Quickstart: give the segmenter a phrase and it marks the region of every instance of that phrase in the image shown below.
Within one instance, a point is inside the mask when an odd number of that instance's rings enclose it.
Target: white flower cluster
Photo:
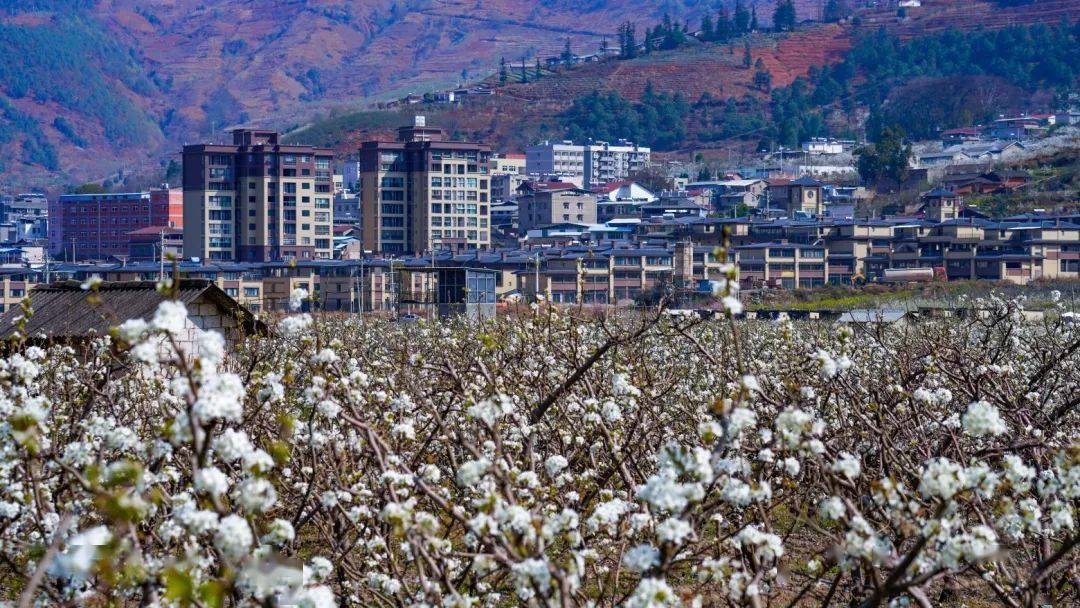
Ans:
[[[1080,383],[1080,326],[1063,318],[1027,324],[1013,302],[995,299],[978,305],[989,313],[978,321],[922,320],[918,329],[862,332],[816,324],[715,319],[637,311],[594,318],[544,305],[493,321],[456,320],[418,325],[297,313],[279,319],[270,334],[235,338],[199,330],[180,302],[164,302],[155,313],[81,345],[9,344],[0,372],[0,580],[35,581],[35,604],[209,605],[219,597],[237,605],[283,606],[388,605],[446,607],[614,605],[637,607],[786,604],[801,594],[845,605],[902,605],[913,598],[926,605],[947,585],[1010,605],[1069,605],[1077,573],[1076,512],[1080,494],[1080,414],[1074,400]],[[733,273],[719,285],[727,312],[741,312]],[[296,291],[289,303],[299,310],[309,294]],[[14,590],[3,588],[0,603],[20,600]]]

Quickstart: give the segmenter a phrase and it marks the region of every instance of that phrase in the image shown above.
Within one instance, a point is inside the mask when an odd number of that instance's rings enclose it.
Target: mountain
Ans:
[[[412,93],[430,91],[490,76],[503,56],[510,62],[558,55],[568,41],[576,53],[593,52],[605,40],[614,46],[618,25],[629,20],[637,25],[638,39],[666,13],[696,28],[701,16],[735,0],[247,0],[0,0],[0,52],[9,59],[0,70],[0,189],[39,187],[53,190],[86,180],[156,179],[184,142],[223,138],[224,129],[241,123],[286,128]],[[791,62],[791,76],[803,74],[807,66],[849,43],[839,39],[796,38],[806,47],[781,55]],[[959,0],[952,4],[970,4],[978,15],[1014,13],[1028,15],[1080,8],[1080,0],[1037,0],[1029,6],[991,9],[986,2]],[[650,68],[670,73],[674,83],[682,71],[687,89],[701,89],[720,59],[699,66],[691,55],[686,62]],[[644,85],[644,73],[601,76],[605,85],[637,95]],[[818,19],[824,3],[819,0],[797,0],[799,19]],[[755,0],[761,25],[769,23],[775,0]],[[787,68],[781,60],[768,66],[781,82]],[[575,90],[593,84],[587,71],[580,82],[566,85]],[[866,17],[886,21],[894,11],[881,10]],[[849,6],[880,3],[849,0]],[[723,76],[737,88],[746,83]],[[909,23],[921,17],[913,12],[905,21]]]

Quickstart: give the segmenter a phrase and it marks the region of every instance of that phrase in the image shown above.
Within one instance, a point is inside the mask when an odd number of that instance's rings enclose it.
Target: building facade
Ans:
[[[281,144],[277,132],[240,129],[233,131],[232,145],[204,144],[185,146],[183,152],[184,220],[184,257],[218,261],[269,261],[285,259],[328,259],[332,257],[333,193],[332,151],[310,146]]]
[[[50,203],[48,236],[49,250],[55,257],[78,260],[90,259],[99,260],[127,256],[129,252],[130,232],[150,227],[184,228],[183,197],[179,189],[162,188],[143,192],[63,195]]]
[[[602,142],[593,142],[586,144],[577,144],[568,140],[559,142],[546,141],[526,149],[526,166],[528,174],[581,176],[583,188],[596,187],[613,181],[624,180],[649,165],[651,154],[651,149],[623,140],[614,143]]]
[[[518,206],[518,224],[520,234],[525,235],[530,230],[545,226],[568,223],[582,225],[596,224],[597,216],[597,199],[596,195],[568,184],[544,184],[526,183],[519,189]]]
[[[484,144],[449,141],[443,128],[427,127],[422,116],[417,116],[414,125],[399,128],[397,142],[365,141],[360,150],[361,213],[363,220],[363,241],[365,249],[388,253],[423,253],[428,251],[482,249],[490,247],[490,148]]]

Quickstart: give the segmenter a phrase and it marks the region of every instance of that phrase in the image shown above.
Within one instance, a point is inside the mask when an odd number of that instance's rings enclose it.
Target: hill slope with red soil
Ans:
[[[72,17],[100,31],[123,48],[132,61],[121,73],[92,73],[118,101],[132,105],[131,118],[144,124],[142,140],[121,143],[108,135],[110,127],[75,101],[39,103],[33,95],[13,96],[11,82],[0,82],[0,99],[14,108],[0,122],[8,121],[17,133],[4,143],[22,162],[0,163],[0,179],[11,186],[38,185],[47,187],[122,172],[157,172],[164,157],[174,156],[182,143],[222,137],[223,129],[240,123],[279,127],[304,123],[334,108],[367,106],[411,93],[437,90],[492,74],[501,56],[511,60],[558,55],[568,38],[575,53],[592,53],[604,39],[612,46],[619,23],[636,22],[639,41],[648,25],[657,23],[665,9],[696,26],[711,0],[576,1],[565,0],[56,0],[56,10],[23,13],[17,0],[0,0],[0,25],[17,35],[53,34]],[[504,133],[522,111],[543,131],[544,121],[580,93],[607,87],[636,98],[650,80],[661,90],[679,90],[692,99],[704,93],[728,97],[752,93],[753,70],[742,69],[742,49],[689,48],[636,61],[593,64],[531,84],[508,86],[478,115],[450,109],[472,133]],[[892,8],[863,13],[863,28],[884,24],[908,35],[948,27],[998,26],[1036,21],[1053,22],[1080,13],[1080,0],[1046,0],[1003,10],[984,0],[928,0],[899,22]],[[772,74],[774,86],[786,84],[812,66],[837,61],[849,45],[850,25],[800,30],[785,40],[763,39],[755,52]],[[55,148],[56,169],[45,170],[35,157],[19,152],[35,142]],[[819,18],[821,0],[797,0],[799,19]],[[756,0],[760,23],[768,24],[775,0]],[[132,74],[151,84],[132,85]]]

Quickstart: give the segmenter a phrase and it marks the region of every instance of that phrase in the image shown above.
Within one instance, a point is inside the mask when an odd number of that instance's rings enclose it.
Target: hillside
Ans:
[[[630,20],[642,32],[666,11],[696,28],[702,15],[718,6],[714,0],[645,0],[641,2],[546,0],[249,0],[0,0],[0,53],[21,59],[0,67],[0,142],[8,152],[0,162],[0,182],[5,190],[39,187],[55,190],[69,183],[137,175],[160,177],[166,159],[185,142],[222,138],[224,129],[242,123],[284,128],[328,116],[340,124],[343,109],[372,108],[376,103],[490,77],[502,56],[511,61],[558,55],[568,39],[575,53],[591,53],[605,40],[613,45],[619,24]],[[539,134],[559,132],[552,120],[576,95],[594,88],[610,88],[634,100],[650,80],[663,91],[680,91],[692,101],[704,93],[719,97],[762,96],[752,88],[754,73],[742,68],[739,48],[686,48],[628,63],[590,65],[531,84],[508,86],[478,112],[465,108],[448,110],[446,120],[461,132],[492,137],[495,142],[516,146]],[[959,25],[1061,20],[1062,15],[1080,14],[1080,0],[1043,0],[999,10],[992,2],[927,0],[924,8],[899,21],[892,9],[863,12],[863,29],[881,24],[903,32]],[[786,40],[763,36],[755,40],[756,50],[778,87],[805,73],[810,66],[838,61],[850,43],[850,27],[832,26],[822,29],[803,29]],[[819,0],[796,1],[799,20],[820,18]],[[762,27],[769,23],[775,0],[755,0]],[[377,130],[384,116],[373,125],[352,121],[358,129]],[[327,121],[319,119],[308,132],[325,132]],[[324,136],[329,141],[348,139],[349,132]],[[850,5],[877,4],[860,0]]]
[[[696,16],[706,0],[648,0],[631,4],[612,0],[577,3],[564,0],[365,0],[359,3],[346,0],[0,0],[0,49],[6,57],[26,57],[28,62],[10,61],[0,75],[0,139],[13,152],[0,167],[0,178],[11,187],[56,186],[68,181],[100,178],[115,172],[158,172],[160,159],[184,142],[205,138],[241,122],[278,126],[309,121],[313,111],[346,104],[357,105],[447,86],[491,72],[501,55],[511,59],[558,54],[568,38],[575,49],[594,49],[624,21],[653,22],[663,11]]]
[[[389,134],[387,122],[408,120],[411,113],[426,113],[461,136],[487,141],[502,149],[519,149],[542,137],[632,138],[659,151],[697,152],[715,147],[724,155],[779,145],[795,146],[806,138],[825,135],[851,137],[893,123],[917,138],[931,138],[938,129],[993,119],[997,114],[1050,107],[1054,92],[1075,86],[1080,67],[1076,31],[1051,20],[1051,27],[1012,26],[1008,21],[1033,22],[1033,5],[1004,9],[1003,14],[1028,16],[1002,22],[1002,29],[986,29],[973,25],[965,29],[943,26],[961,15],[988,15],[997,4],[971,2],[963,12],[919,13],[930,34],[912,38],[909,23],[915,16],[886,20],[882,11],[866,11],[847,24],[808,24],[789,34],[759,34],[721,44],[691,40],[673,51],[656,51],[627,60],[611,59],[536,73],[530,65],[523,83],[519,65],[509,70],[506,78],[488,78],[495,95],[467,98],[461,105],[425,104],[395,108],[396,113],[372,112],[335,116],[292,134],[294,140],[308,139],[336,146],[345,155],[363,138]],[[1047,18],[1057,17],[1066,2],[1049,0]],[[641,99],[650,84],[653,97]]]

